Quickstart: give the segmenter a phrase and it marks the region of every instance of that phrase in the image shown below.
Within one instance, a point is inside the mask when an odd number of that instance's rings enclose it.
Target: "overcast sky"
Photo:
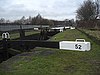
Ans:
[[[81,5],[79,4],[82,4],[84,0],[0,0],[0,18],[3,18],[12,20],[19,19],[23,16],[27,16],[26,17],[30,16],[34,17],[35,16],[39,13],[45,18],[51,19],[62,20],[66,19],[70,19],[74,18],[75,20],[76,12],[77,8]]]

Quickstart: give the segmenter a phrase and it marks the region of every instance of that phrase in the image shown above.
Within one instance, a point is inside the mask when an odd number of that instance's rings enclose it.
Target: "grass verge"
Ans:
[[[82,31],[83,31],[91,36],[92,36],[98,39],[99,41],[100,39],[100,30],[90,30],[82,29]]]
[[[76,40],[74,39],[79,38],[86,39],[86,41],[90,41],[92,46],[92,48],[91,50],[87,52],[73,51],[62,50],[50,48],[37,48],[33,49],[33,52],[31,52],[20,54],[9,59],[0,64],[0,75],[31,75],[100,75],[100,46],[87,37],[86,35],[77,30],[69,30],[65,31],[56,35],[49,40],[51,40],[55,41],[70,40]]]

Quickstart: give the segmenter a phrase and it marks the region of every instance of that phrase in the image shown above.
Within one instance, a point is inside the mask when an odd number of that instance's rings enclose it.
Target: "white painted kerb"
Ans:
[[[70,50],[83,51],[89,51],[91,46],[90,43],[91,42],[83,42],[71,41],[62,41],[58,43],[60,44],[59,45],[60,47],[58,48],[66,50]]]

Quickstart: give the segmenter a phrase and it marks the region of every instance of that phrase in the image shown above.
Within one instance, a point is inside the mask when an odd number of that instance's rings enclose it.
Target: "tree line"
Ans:
[[[77,13],[76,17],[77,21],[76,19],[77,25],[78,27],[89,28],[95,28],[95,27],[99,28],[100,26],[100,12],[99,14],[100,10],[100,4],[99,6],[100,2],[99,0],[95,0],[95,2],[92,0],[86,0],[82,3],[84,4],[81,4],[79,8],[77,9],[76,13]]]
[[[72,26],[74,23],[74,19],[68,20],[70,19],[66,19],[62,21],[54,20],[47,19],[43,18],[39,13],[37,16],[33,17],[29,16],[29,18],[25,18],[25,17],[24,15],[21,19],[17,20],[13,21],[15,22],[10,22],[10,20],[6,20],[3,18],[0,19],[0,25],[10,25],[8,24],[13,25],[45,25],[54,26],[58,25],[63,26]]]
[[[8,24],[15,24],[20,25],[18,24],[25,25],[42,25],[40,24],[45,25],[53,25],[53,21],[51,20],[42,18],[40,14],[39,14],[35,17],[33,17],[29,16],[29,18],[25,18],[25,17],[24,15],[21,19],[13,21],[14,22],[10,22],[10,20],[6,20],[3,18],[0,19],[0,24],[2,25],[3,24],[7,25]]]
[[[98,0],[93,1],[95,0],[84,0],[83,5],[82,3],[78,9],[77,8],[76,14],[77,12],[76,19],[77,27],[90,28],[91,28],[98,27],[96,28],[100,27],[100,12],[99,14],[100,10],[100,1]],[[13,21],[15,22],[11,22],[8,20],[5,21],[2,17],[2,19],[0,19],[0,24],[23,24],[23,25],[27,24],[28,26],[28,24],[35,25],[52,25],[50,26],[57,25],[72,25],[70,21],[71,20],[65,21],[66,20],[63,21],[51,20],[43,18],[39,13],[36,17],[34,17],[28,16],[30,17],[26,19],[24,15],[21,19],[17,20]]]

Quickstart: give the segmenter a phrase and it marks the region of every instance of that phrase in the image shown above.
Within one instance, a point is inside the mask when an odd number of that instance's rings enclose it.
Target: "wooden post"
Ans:
[[[2,34],[2,38],[3,50],[3,57],[5,61],[8,57],[9,59],[8,51],[9,45],[7,41],[10,40],[10,36],[8,32]]]
[[[21,24],[20,27],[20,31],[19,29],[20,37],[21,40],[25,38],[25,31],[23,30]]]

